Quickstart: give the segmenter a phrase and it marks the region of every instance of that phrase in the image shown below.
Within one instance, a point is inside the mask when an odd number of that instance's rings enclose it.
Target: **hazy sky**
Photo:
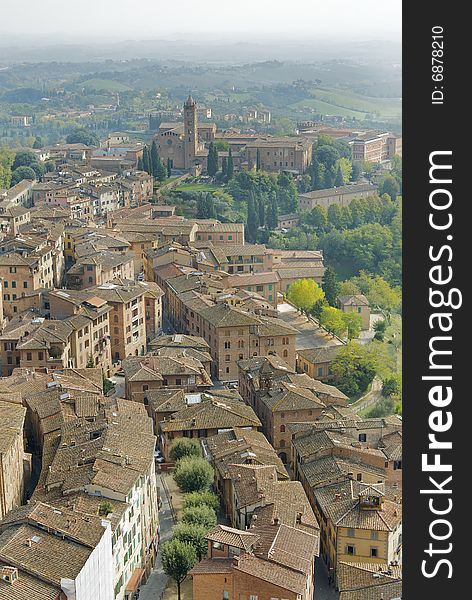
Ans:
[[[50,34],[60,34],[61,40],[93,37],[97,39],[108,37],[128,39],[174,37],[192,32],[197,36],[210,33],[221,38],[226,33],[232,33],[231,37],[244,38],[254,32],[287,38],[310,37],[363,39],[398,39],[401,34],[401,0],[169,0],[17,0],[2,2],[0,32],[9,35],[35,34],[50,42],[54,42]]]

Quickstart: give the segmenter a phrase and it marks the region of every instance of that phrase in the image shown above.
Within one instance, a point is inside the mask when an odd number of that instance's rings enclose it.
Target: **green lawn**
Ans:
[[[376,114],[379,118],[386,119],[401,119],[401,98],[377,98],[365,96],[348,91],[323,88],[314,88],[312,93],[313,97],[309,99],[305,99],[294,104],[293,107],[300,108],[306,106],[313,108],[323,114],[334,115],[363,119],[366,114]]]
[[[220,186],[211,184],[201,183],[203,184],[197,183],[184,183],[175,187],[173,191],[178,192],[192,191],[201,192],[214,192],[222,188]]]

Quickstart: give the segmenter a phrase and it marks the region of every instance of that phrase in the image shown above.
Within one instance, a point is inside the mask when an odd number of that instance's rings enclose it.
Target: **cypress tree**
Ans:
[[[247,229],[249,240],[254,243],[256,241],[258,226],[259,226],[258,219],[258,212],[256,211],[254,195],[252,191],[250,191],[248,199]]]
[[[256,171],[260,171],[261,167],[261,160],[260,153],[260,149],[257,149],[256,160]]]
[[[278,207],[276,195],[273,191],[270,196],[268,209],[267,216],[267,223],[268,227],[272,230],[277,228],[278,222]]]
[[[171,163],[171,159],[169,157],[167,160],[167,176],[170,177],[171,177],[172,171]]]
[[[159,157],[157,157],[157,162],[156,171],[154,175],[158,181],[163,182],[167,177],[167,169],[164,165]]]
[[[324,187],[325,189],[334,187],[333,186],[333,179],[331,171],[328,169],[326,169],[324,175],[324,182],[323,180]]]
[[[151,173],[154,177],[158,178],[158,171],[160,167],[159,162],[160,164],[160,159],[158,154],[157,147],[155,140],[153,140],[151,147],[150,157],[151,167]]]
[[[149,150],[147,146],[146,145],[143,150],[143,157],[142,161],[143,163],[143,170],[152,176],[152,172],[151,163]]]
[[[342,172],[341,167],[339,164],[338,166],[335,178],[334,184],[336,187],[340,187],[344,185],[343,175]]]
[[[335,271],[330,267],[328,266],[325,271],[323,277],[322,284],[322,288],[325,294],[326,299],[331,306],[335,306],[337,297],[339,293],[340,287]]]
[[[234,167],[232,153],[231,146],[229,149],[228,161],[227,163],[226,176],[228,181],[233,177],[234,171]]]
[[[225,155],[222,159],[222,174],[224,178],[227,176],[227,158]]]
[[[138,159],[137,166],[137,170],[140,171],[144,171],[143,159],[141,157],[139,158]]]
[[[264,198],[260,195],[258,202],[258,207],[259,225],[264,227],[265,223],[265,205]]]
[[[207,172],[209,176],[213,177],[217,173],[218,169],[218,152],[215,144],[211,141],[209,148],[207,163]]]

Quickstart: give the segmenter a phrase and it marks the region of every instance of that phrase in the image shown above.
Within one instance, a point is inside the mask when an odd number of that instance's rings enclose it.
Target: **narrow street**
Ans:
[[[168,577],[163,571],[159,550],[155,565],[148,580],[140,589],[140,600],[160,600],[166,587],[168,581]],[[164,488],[162,484],[161,475],[156,473],[157,484],[160,491],[160,497],[162,501],[162,506],[159,512],[160,522],[160,539],[159,546],[163,543],[171,539],[172,529],[174,524],[168,499]]]

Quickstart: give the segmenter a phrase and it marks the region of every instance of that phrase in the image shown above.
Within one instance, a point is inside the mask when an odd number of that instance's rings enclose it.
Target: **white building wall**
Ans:
[[[68,579],[61,579],[61,588],[66,595],[68,600],[114,600],[113,576],[112,537],[110,521],[102,520],[102,524],[105,528],[101,539],[99,543],[92,552],[89,558],[78,575],[75,581]]]

